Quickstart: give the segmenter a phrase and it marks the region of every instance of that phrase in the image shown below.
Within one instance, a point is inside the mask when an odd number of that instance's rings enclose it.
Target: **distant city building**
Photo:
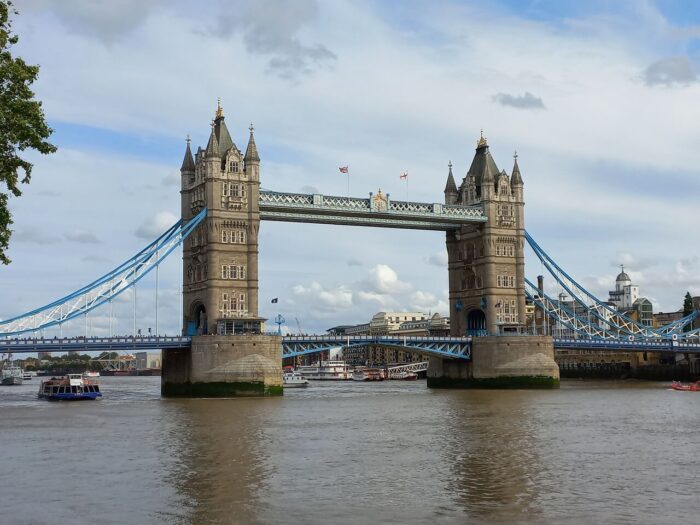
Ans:
[[[337,335],[357,336],[366,335],[390,335],[399,334],[409,336],[448,336],[450,332],[450,318],[437,313],[430,315],[420,312],[377,312],[368,323],[336,326],[328,329],[327,333]],[[343,359],[351,365],[380,365],[402,363],[419,362],[425,360],[425,356],[418,353],[374,345],[348,347],[343,350]],[[306,359],[317,360],[319,356],[312,356]]]
[[[38,352],[38,359],[41,360],[47,360],[51,358],[52,357],[52,353],[50,352]]]
[[[137,370],[151,369],[160,369],[161,367],[162,354],[161,351],[150,351],[148,352],[135,352],[134,355],[135,361],[135,365]]]
[[[628,274],[624,272],[624,266],[621,266],[621,273],[616,277],[615,290],[609,291],[609,302],[619,310],[623,311],[632,308],[635,302],[639,297],[639,289],[638,285],[633,284]]]
[[[659,312],[653,315],[654,321],[654,326],[661,326],[669,324],[679,320],[683,317],[683,313],[682,308],[674,312]]]
[[[423,321],[427,319],[427,315],[419,312],[379,312],[373,316],[370,322],[370,335],[385,335],[398,330],[401,324],[407,322]]]

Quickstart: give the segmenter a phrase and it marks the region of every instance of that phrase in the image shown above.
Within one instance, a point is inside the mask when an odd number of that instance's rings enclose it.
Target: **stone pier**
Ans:
[[[266,335],[206,335],[193,337],[191,349],[183,350],[168,350],[163,352],[161,391],[162,396],[208,397],[265,396],[276,396],[282,393],[281,337]]]
[[[474,338],[471,362],[436,358],[431,358],[427,374],[429,387],[436,388],[557,388],[559,384],[559,369],[554,359],[553,339],[548,336],[498,336]]]

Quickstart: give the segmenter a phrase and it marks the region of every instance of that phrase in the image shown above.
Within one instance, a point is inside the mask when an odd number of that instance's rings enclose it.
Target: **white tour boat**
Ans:
[[[2,368],[1,381],[2,385],[8,386],[17,385],[22,385],[23,381],[23,371],[20,366],[7,365]]]
[[[283,372],[283,388],[295,388],[304,387],[308,386],[309,382],[301,373],[292,370]]]
[[[351,373],[347,364],[341,360],[335,360],[331,361],[322,361],[314,363],[309,366],[299,366],[296,371],[302,374],[308,379],[313,380],[346,380],[351,379]]]

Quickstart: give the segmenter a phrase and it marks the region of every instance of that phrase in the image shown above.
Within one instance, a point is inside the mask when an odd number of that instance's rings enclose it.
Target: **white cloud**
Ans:
[[[353,302],[353,294],[351,290],[343,285],[333,288],[325,288],[319,283],[314,281],[307,287],[300,284],[296,285],[292,288],[292,292],[297,299],[306,299],[309,304],[318,304],[319,306],[329,308],[337,311],[352,306]]]
[[[379,264],[370,269],[366,282],[369,287],[368,292],[372,292],[378,294],[391,294],[404,293],[412,289],[412,286],[399,280],[396,271],[387,265],[383,264]]]
[[[162,211],[146,220],[136,229],[135,234],[138,237],[143,239],[152,240],[160,235],[177,222],[178,218],[172,212]]]
[[[91,232],[79,229],[65,234],[66,240],[83,244],[97,244],[101,242],[95,234]]]

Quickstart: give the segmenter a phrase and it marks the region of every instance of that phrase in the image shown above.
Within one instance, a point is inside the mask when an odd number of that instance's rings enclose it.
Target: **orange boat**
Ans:
[[[680,391],[696,391],[700,392],[700,381],[695,382],[688,385],[683,385],[681,382],[673,381],[671,385],[672,389]]]

